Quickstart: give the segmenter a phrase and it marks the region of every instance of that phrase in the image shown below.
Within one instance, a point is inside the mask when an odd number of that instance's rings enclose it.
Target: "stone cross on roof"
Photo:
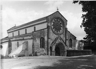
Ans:
[[[59,11],[58,7],[57,6],[57,11]]]

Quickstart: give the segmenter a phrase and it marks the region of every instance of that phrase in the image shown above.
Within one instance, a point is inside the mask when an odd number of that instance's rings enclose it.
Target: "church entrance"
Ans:
[[[55,49],[55,56],[60,56],[60,48],[57,46]]]
[[[65,48],[63,44],[62,43],[58,43],[55,48],[55,56],[61,56],[65,55]]]

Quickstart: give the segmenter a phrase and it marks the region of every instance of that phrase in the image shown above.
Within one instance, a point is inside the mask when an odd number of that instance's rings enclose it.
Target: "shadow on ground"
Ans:
[[[63,59],[59,60],[56,64],[55,62],[52,66],[38,66],[34,69],[96,69],[96,56],[90,56],[92,57],[88,56],[90,57],[85,57],[73,58],[65,59],[67,60]]]

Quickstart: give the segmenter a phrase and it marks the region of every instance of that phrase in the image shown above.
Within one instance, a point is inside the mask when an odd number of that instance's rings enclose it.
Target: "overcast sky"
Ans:
[[[57,10],[57,6],[59,10],[62,15],[68,20],[67,24],[69,25],[67,26],[69,31],[77,37],[77,39],[83,39],[83,38],[85,35],[85,33],[83,29],[81,27],[80,29],[81,22],[82,24],[82,19],[81,17],[83,12],[82,11],[82,6],[77,4],[73,4],[72,1],[57,0],[53,1],[51,0],[47,0],[45,1],[7,1],[3,2],[2,7],[2,25],[3,29],[2,27],[3,31],[2,29],[3,33],[2,36],[5,37],[8,35],[7,32],[8,29],[16,25],[16,26],[32,21],[32,20],[40,18],[50,14],[56,11]]]

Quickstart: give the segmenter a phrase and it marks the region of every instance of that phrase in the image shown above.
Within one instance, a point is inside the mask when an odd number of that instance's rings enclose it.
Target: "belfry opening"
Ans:
[[[65,47],[62,43],[58,43],[57,45],[56,43],[55,52],[55,56],[61,56],[65,55]]]

